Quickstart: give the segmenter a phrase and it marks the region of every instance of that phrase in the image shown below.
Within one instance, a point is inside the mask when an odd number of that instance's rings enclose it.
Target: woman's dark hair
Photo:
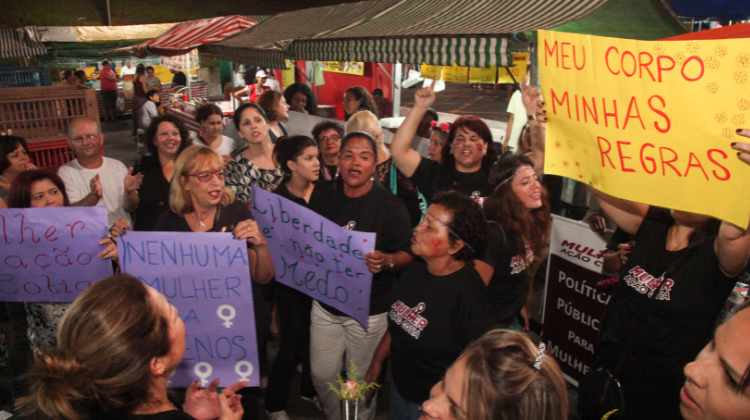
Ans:
[[[276,107],[283,96],[281,93],[271,90],[265,92],[258,98],[257,103],[265,112],[268,122],[278,121],[280,117],[276,111]]]
[[[159,92],[159,91],[154,89],[150,89],[146,94],[146,97],[150,99],[155,95],[160,93]]]
[[[320,141],[319,136],[325,131],[332,129],[338,133],[340,137],[343,137],[345,133],[343,126],[333,121],[329,120],[325,120],[320,122],[315,125],[312,131],[312,135],[314,139],[318,142]]]
[[[343,138],[341,142],[340,152],[343,152],[347,144],[352,140],[358,138],[363,138],[367,140],[375,156],[377,156],[377,144],[375,140],[369,133],[362,131],[353,131],[346,134]]]
[[[303,93],[307,98],[306,109],[309,115],[317,115],[317,102],[315,97],[310,87],[303,83],[293,83],[285,89],[283,94],[287,102],[287,103],[291,104],[292,99],[295,94],[299,93]]]
[[[51,170],[43,169],[35,169],[22,172],[16,176],[12,183],[8,196],[8,207],[15,208],[27,208],[31,207],[31,189],[33,183],[44,180],[49,180],[56,186],[63,196],[63,200],[64,206],[69,206],[70,204],[64,183],[60,177]]]
[[[147,147],[152,156],[154,157],[158,156],[157,148],[154,143],[157,133],[159,125],[164,122],[172,123],[179,131],[181,141],[177,153],[178,155],[191,144],[188,131],[179,119],[169,114],[166,114],[155,117],[151,122],[146,132]]]
[[[371,111],[374,115],[379,115],[378,109],[373,97],[364,87],[358,86],[348,88],[345,92],[345,95],[350,95],[356,99],[359,103],[358,111],[361,110],[367,110]]]
[[[284,173],[285,179],[290,179],[292,174],[287,165],[288,162],[296,160],[308,147],[316,147],[318,146],[316,142],[308,136],[300,135],[294,135],[296,136],[283,137],[276,142],[274,149],[274,158]]]
[[[81,419],[97,418],[103,413],[128,413],[149,400],[152,377],[150,364],[153,359],[167,355],[171,349],[168,320],[157,309],[147,288],[142,282],[127,274],[119,274],[94,283],[78,296],[67,310],[58,328],[56,348],[37,355],[28,376],[30,394],[19,401],[19,407],[27,418]]]
[[[481,167],[483,171],[488,171],[498,156],[492,147],[492,134],[487,124],[482,121],[480,117],[472,115],[468,115],[457,118],[452,124],[448,135],[448,139],[442,151],[443,164],[450,170],[455,171],[455,160],[452,153],[452,144],[457,134],[459,129],[464,128],[472,131],[482,138],[488,148],[482,162]]]
[[[490,170],[489,183],[494,190],[485,200],[483,204],[486,218],[499,224],[507,234],[515,236],[524,240],[529,243],[536,257],[542,257],[543,249],[547,246],[551,221],[550,210],[546,189],[541,185],[542,197],[542,204],[540,208],[530,210],[526,208],[513,191],[511,187],[513,177],[520,167],[527,166],[534,168],[532,161],[524,155],[512,154],[506,154],[496,161]]]
[[[223,118],[223,113],[221,109],[216,105],[212,103],[207,103],[197,108],[196,113],[196,120],[200,125],[205,121],[212,115],[218,115]]]
[[[250,108],[254,109],[263,117],[266,122],[270,121],[268,117],[262,107],[261,107],[255,103],[242,103],[235,111],[233,116],[233,120],[235,127],[239,132],[240,127],[241,117],[244,111]]]
[[[465,246],[454,255],[455,260],[469,261],[481,255],[485,247],[487,239],[487,222],[480,206],[472,199],[463,194],[453,191],[448,191],[436,194],[431,201],[431,205],[440,205],[452,213],[452,219],[448,226],[450,241],[452,243],[459,239],[463,241]]]
[[[21,137],[10,135],[0,136],[0,174],[4,173],[11,165],[8,155],[12,153],[17,149],[18,145],[21,145],[28,155],[30,153],[25,139]]]

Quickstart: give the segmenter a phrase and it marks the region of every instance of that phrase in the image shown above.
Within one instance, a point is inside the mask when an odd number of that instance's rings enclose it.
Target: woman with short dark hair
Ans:
[[[309,86],[303,83],[293,83],[284,90],[284,96],[288,105],[292,111],[300,112],[312,115],[317,115],[317,104],[315,96]]]
[[[472,260],[480,254],[485,246],[487,230],[486,221],[479,205],[468,197],[456,192],[445,192],[435,196],[424,217],[414,230],[411,242],[411,252],[421,259],[414,261],[404,270],[392,291],[388,331],[381,342],[366,375],[369,380],[378,380],[384,358],[391,356],[393,381],[391,386],[390,419],[416,420],[420,415],[420,405],[428,399],[431,386],[440,380],[444,372],[456,359],[467,344],[481,335],[490,323],[485,288],[479,275],[473,267]]]
[[[175,162],[179,154],[190,145],[187,131],[180,120],[170,114],[154,118],[145,135],[150,156],[144,156],[138,166],[138,170],[143,174],[143,181],[141,187],[138,191],[139,203],[135,211],[134,230],[153,230],[155,224],[159,217],[169,209],[169,196],[170,184],[174,171]]]
[[[223,157],[229,159],[236,146],[234,139],[223,134],[224,130],[224,116],[222,110],[216,105],[212,103],[207,103],[197,108],[196,113],[196,120],[200,126],[198,132],[198,137],[192,143],[209,147]]]
[[[315,190],[310,201],[311,208],[333,222],[348,229],[376,233],[374,250],[365,256],[364,261],[373,276],[372,281],[368,325],[366,330],[350,317],[331,307],[315,301],[311,313],[311,335],[310,346],[313,381],[327,418],[340,418],[339,398],[329,389],[329,384],[334,382],[342,370],[344,354],[348,361],[361,368],[368,366],[379,343],[387,328],[387,314],[389,303],[389,295],[398,272],[413,260],[408,252],[410,227],[408,213],[401,201],[373,180],[377,158],[377,142],[366,132],[353,132],[347,134],[342,141],[339,162],[340,178],[338,182],[319,185]],[[374,405],[361,408],[361,418],[370,419],[374,417]]]

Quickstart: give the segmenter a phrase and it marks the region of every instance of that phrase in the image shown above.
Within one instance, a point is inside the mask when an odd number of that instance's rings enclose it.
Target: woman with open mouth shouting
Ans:
[[[419,89],[415,94],[414,106],[396,133],[391,144],[391,152],[399,170],[412,179],[419,189],[429,201],[434,194],[441,191],[454,190],[473,197],[486,197],[491,191],[488,181],[489,170],[496,157],[496,153],[492,149],[492,135],[486,124],[478,116],[463,116],[454,121],[449,132],[447,141],[442,151],[442,163],[421,157],[419,153],[410,147],[411,142],[423,117],[435,101],[436,97],[432,86]]]
[[[335,382],[342,368],[344,353],[349,362],[362,369],[369,366],[377,346],[386,331],[390,292],[398,271],[412,261],[409,239],[411,230],[408,212],[400,200],[374,181],[377,158],[377,142],[366,132],[350,132],[342,139],[339,160],[340,181],[334,183],[318,185],[310,200],[310,207],[318,213],[341,226],[359,231],[376,233],[375,250],[364,257],[367,267],[373,274],[368,325],[365,331],[357,321],[330,307],[314,301],[311,313],[310,348],[313,382],[328,419],[341,419],[339,397],[330,390],[328,384]],[[367,420],[375,417],[374,397],[369,405],[360,410],[360,419]]]

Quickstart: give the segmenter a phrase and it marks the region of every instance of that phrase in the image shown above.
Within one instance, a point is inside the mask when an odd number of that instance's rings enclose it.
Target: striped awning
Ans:
[[[38,34],[34,28],[0,28],[0,59],[29,59],[36,56],[47,54],[47,49],[39,40]]]
[[[159,36],[146,42],[121,49],[116,51],[130,50],[135,55],[141,57],[148,55],[158,55],[167,56],[182,55],[203,45],[221,41],[256,25],[257,20],[249,16],[234,15],[188,21],[177,24],[167,31]]]
[[[199,53],[210,55],[215,57],[228,59],[234,61],[266,68],[272,68],[281,69],[286,68],[285,60],[286,56],[284,52],[278,49],[264,49],[227,47],[215,44],[210,44],[199,47]]]
[[[305,9],[277,14],[242,33],[218,43],[224,47],[265,49],[272,48],[284,50],[291,58],[327,60],[425,63],[445,65],[457,64],[471,66],[503,65],[508,63],[507,42],[503,40],[507,34],[552,27],[588,15],[608,0],[374,0]]]
[[[452,66],[452,65],[478,67],[499,66],[510,66],[510,58],[508,50],[508,38],[501,36],[487,36],[485,37],[427,37],[326,40],[305,40],[293,42],[288,49],[288,55],[296,59],[330,61],[365,61],[389,63],[398,62],[409,64],[426,64]]]

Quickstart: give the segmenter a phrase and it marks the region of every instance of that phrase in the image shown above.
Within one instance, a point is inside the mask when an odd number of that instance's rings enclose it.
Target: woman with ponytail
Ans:
[[[29,376],[29,395],[18,401],[21,414],[33,418],[66,419],[136,419],[140,418],[161,419],[241,419],[243,411],[239,399],[234,392],[246,384],[239,382],[227,388],[218,396],[214,393],[215,385],[208,389],[201,388],[195,383],[188,388],[182,411],[167,398],[167,385],[169,377],[182,359],[185,349],[185,326],[176,310],[160,293],[131,276],[122,274],[107,278],[91,286],[74,301],[63,318],[59,328],[56,348],[37,355]]]

